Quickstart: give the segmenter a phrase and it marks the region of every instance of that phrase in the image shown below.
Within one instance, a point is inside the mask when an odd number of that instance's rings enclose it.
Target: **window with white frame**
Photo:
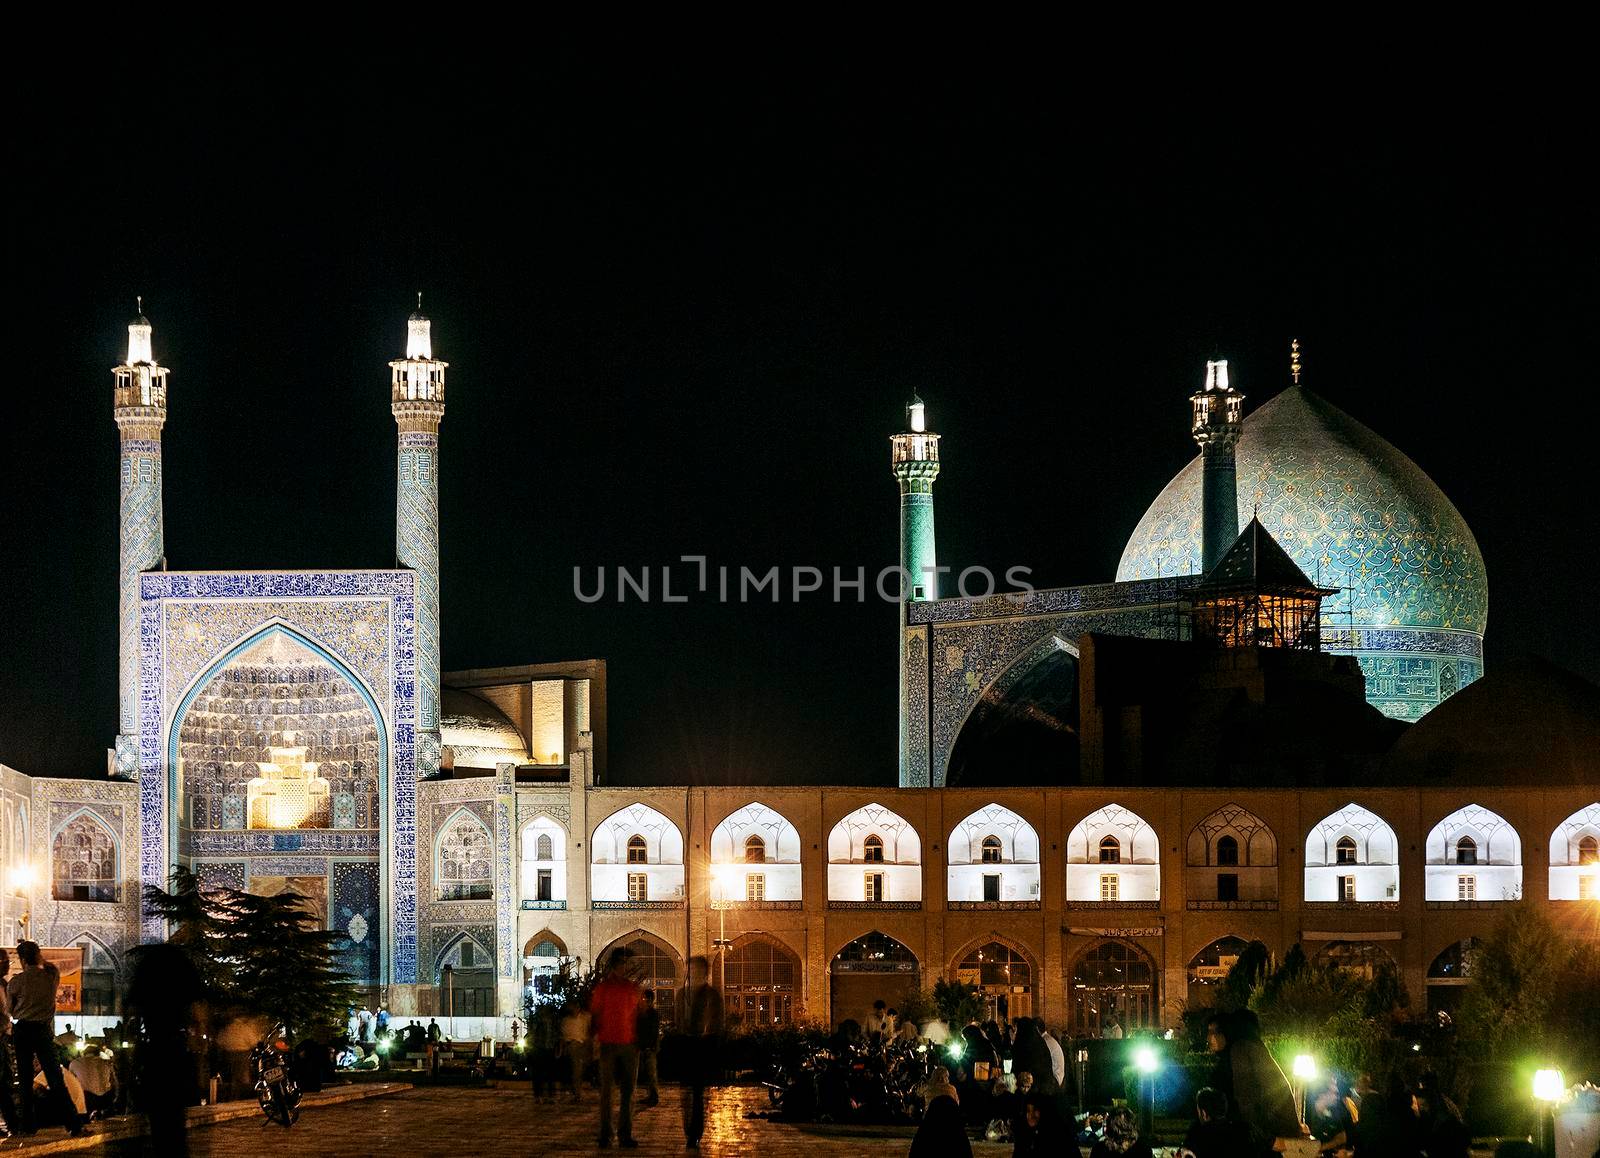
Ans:
[[[766,878],[764,873],[751,873],[746,876],[746,901],[763,901],[765,897],[765,888]]]
[[[1119,882],[1117,874],[1101,874],[1100,879],[1100,901],[1117,901],[1119,892]]]
[[[630,872],[627,877],[628,900],[632,902],[642,902],[648,900],[648,877],[646,873]]]
[[[1597,892],[1597,877],[1593,874],[1586,874],[1578,876],[1578,900],[1593,900],[1600,896],[1600,892]]]
[[[872,902],[886,901],[885,875],[881,873],[865,873],[864,892],[865,900]]]
[[[1471,901],[1476,899],[1476,877],[1471,875],[1457,876],[1457,900],[1462,901]]]
[[[1341,901],[1356,901],[1356,878],[1352,875],[1338,877],[1338,896]]]

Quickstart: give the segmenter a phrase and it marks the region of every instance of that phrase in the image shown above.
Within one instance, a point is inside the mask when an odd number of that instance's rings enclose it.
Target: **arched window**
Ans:
[[[551,835],[547,833],[539,833],[536,839],[535,860],[547,861],[553,859],[553,843]]]
[[[1457,842],[1456,851],[1456,864],[1461,865],[1476,865],[1478,861],[1478,851],[1476,842],[1470,837],[1464,836]]]
[[[724,981],[723,985],[728,1015],[739,1019],[744,1026],[752,1028],[790,1023],[793,1018],[793,1003],[800,973],[799,958],[786,948],[760,934],[743,941],[727,953],[723,968]]]
[[[998,864],[1002,862],[1002,845],[998,836],[990,835],[983,838],[981,846],[981,858],[983,864]]]
[[[869,834],[865,839],[863,846],[863,861],[867,863],[884,863],[884,847],[882,838],[875,834]]]
[[[1120,842],[1115,836],[1105,836],[1099,844],[1099,862],[1103,864],[1116,864],[1121,862],[1121,847]]]
[[[1578,865],[1592,865],[1600,863],[1600,839],[1588,834],[1578,841]]]
[[[1235,866],[1239,864],[1239,848],[1237,840],[1233,837],[1225,835],[1218,840],[1216,848],[1216,861],[1218,865]]]
[[[492,853],[490,836],[487,827],[477,816],[468,812],[461,812],[448,823],[439,836],[437,862],[437,896],[439,900],[487,900],[492,898]]]
[[[648,857],[647,842],[643,836],[635,834],[628,839],[626,847],[626,862],[630,864],[643,864],[648,863]]]
[[[1154,1023],[1157,1011],[1157,974],[1151,959],[1139,949],[1122,941],[1101,941],[1078,959],[1068,984],[1072,1031],[1076,1036],[1107,1036],[1107,1031],[1117,1026],[1125,1034]]]
[[[1003,1023],[1007,1019],[1032,1015],[1031,967],[1025,957],[1009,946],[999,942],[990,942],[975,949],[959,962],[956,975],[959,980],[976,985],[985,1004],[985,1018]]]
[[[1346,836],[1338,840],[1336,846],[1336,864],[1348,865],[1357,863],[1357,844],[1353,838]]]
[[[57,900],[113,901],[117,899],[117,862],[115,842],[109,830],[90,815],[78,814],[55,837],[52,853],[52,897]]]
[[[753,835],[747,838],[744,848],[744,857],[745,863],[765,863],[767,858],[765,841],[759,836]]]

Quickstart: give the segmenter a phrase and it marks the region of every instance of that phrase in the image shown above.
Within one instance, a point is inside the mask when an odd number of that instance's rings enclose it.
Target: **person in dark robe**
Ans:
[[[912,1143],[908,1158],[972,1158],[973,1153],[961,1108],[956,1099],[948,1094],[941,1094],[930,1101]]]
[[[1243,1158],[1262,1158],[1275,1154],[1277,1138],[1296,1139],[1303,1137],[1294,1094],[1284,1074],[1260,1040],[1259,1022],[1254,1012],[1245,1010],[1217,1014],[1209,1020],[1207,1028],[1209,1049],[1219,1057],[1210,1085],[1228,1096],[1230,1120],[1242,1123],[1250,1133],[1250,1149]]]

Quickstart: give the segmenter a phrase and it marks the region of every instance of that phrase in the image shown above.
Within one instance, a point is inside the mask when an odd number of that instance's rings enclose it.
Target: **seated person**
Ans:
[[[66,1071],[79,1082],[83,1091],[85,1105],[93,1117],[104,1117],[110,1113],[115,1100],[116,1086],[115,1068],[110,1053],[92,1045],[73,1060]]]
[[[35,1121],[41,1125],[72,1125],[58,1119],[55,1114],[55,1106],[50,1093],[47,1079],[35,1057],[34,1062],[34,1078],[31,1091],[35,1106]],[[63,1069],[62,1079],[72,1105],[80,1121],[87,1117],[87,1109],[84,1087],[76,1076],[69,1070]]]

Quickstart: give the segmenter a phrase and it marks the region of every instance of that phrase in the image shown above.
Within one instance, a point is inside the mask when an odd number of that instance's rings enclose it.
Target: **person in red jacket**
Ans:
[[[635,1036],[636,1021],[641,1005],[641,988],[624,972],[632,955],[626,948],[618,948],[608,957],[605,976],[594,987],[590,1000],[592,1033],[598,1044],[600,1095],[600,1122],[598,1144],[603,1149],[612,1145],[611,1109],[614,1086],[619,1087],[620,1099],[616,1136],[624,1149],[638,1146],[632,1134],[632,1112],[638,1057]]]

